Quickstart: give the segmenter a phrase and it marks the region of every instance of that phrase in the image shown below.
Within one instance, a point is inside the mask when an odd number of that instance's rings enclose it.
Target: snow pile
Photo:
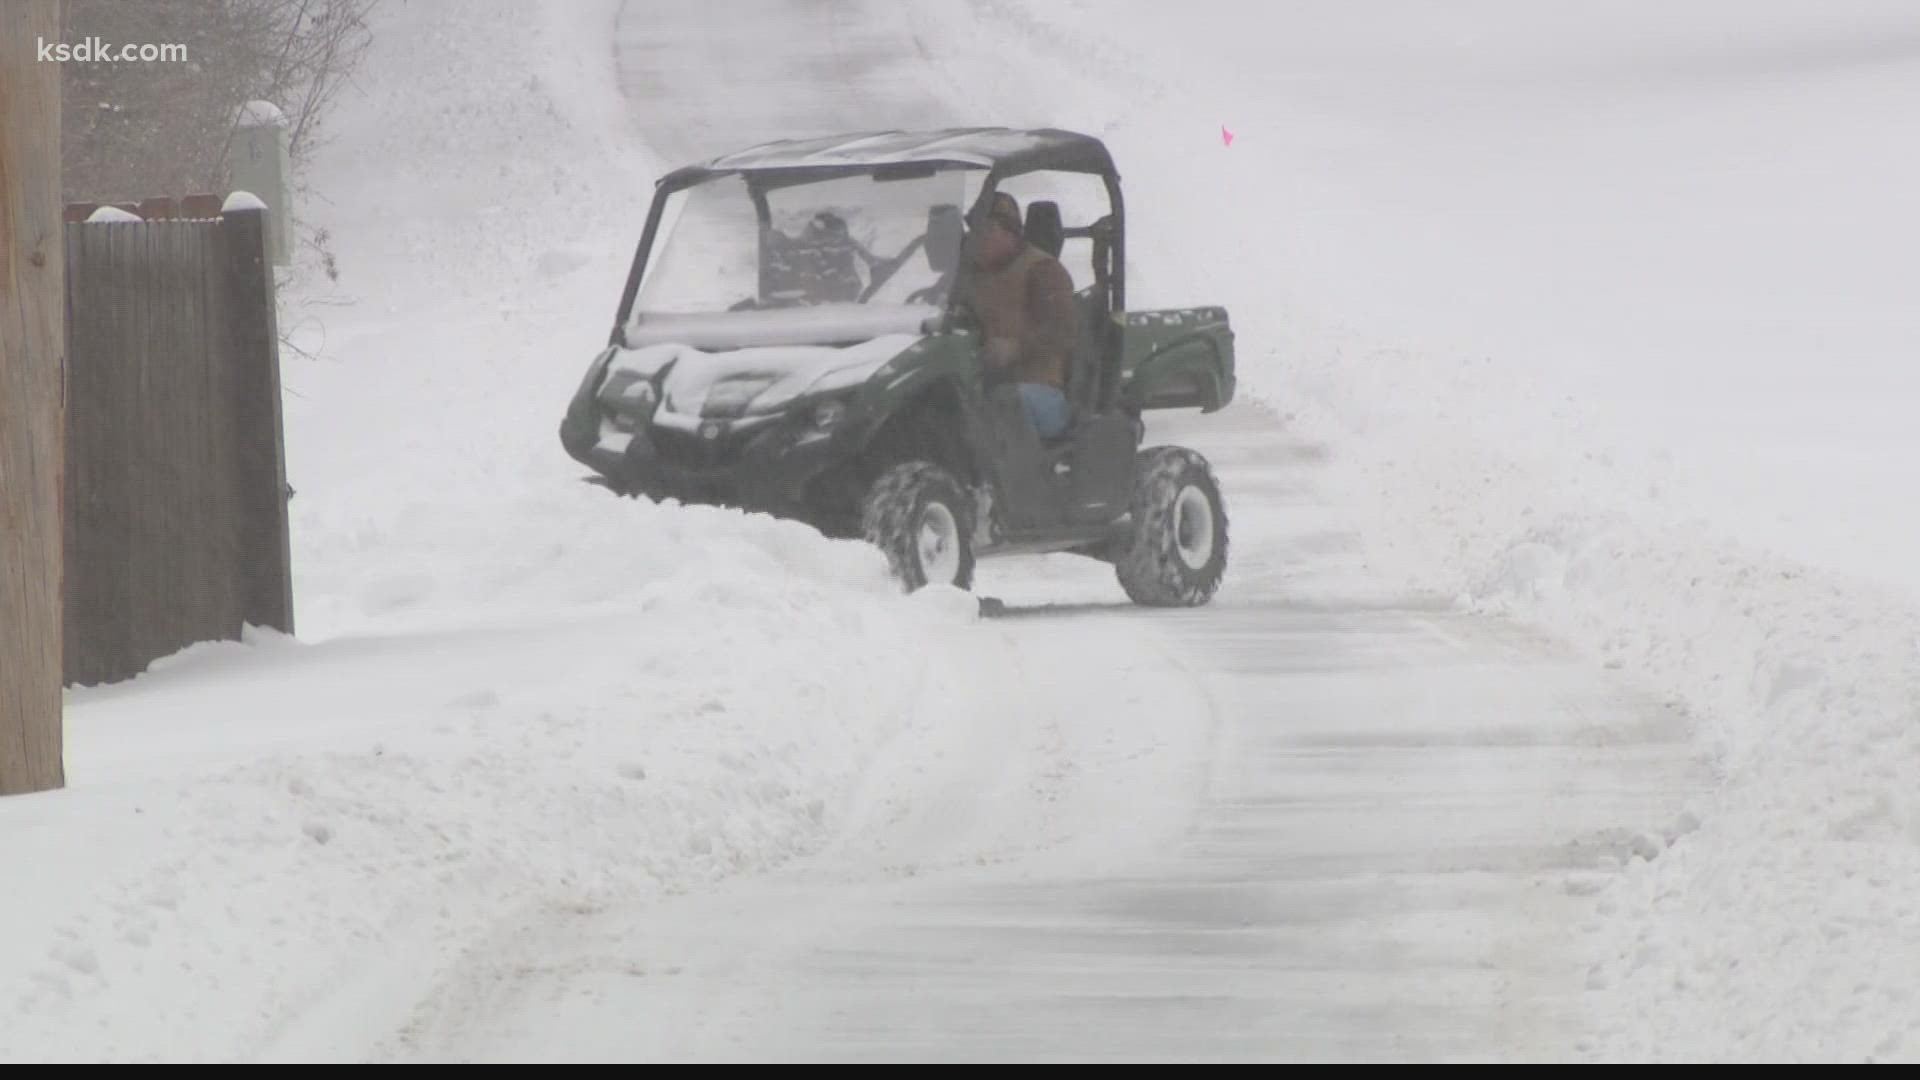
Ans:
[[[6,907],[13,930],[0,945],[0,1060],[231,1060],[256,1054],[340,1054],[355,1032],[323,1017],[331,1000],[365,1009],[368,1033],[402,1024],[411,999],[502,919],[541,906],[592,906],[693,887],[717,877],[771,866],[827,843],[850,811],[868,761],[909,723],[964,731],[973,698],[960,674],[933,657],[961,654],[992,663],[993,653],[963,639],[964,617],[915,605],[889,605],[780,565],[787,546],[742,524],[702,530],[718,553],[758,554],[758,566],[708,566],[658,543],[652,554],[683,556],[620,609],[589,615],[556,608],[548,623],[347,637],[311,646],[281,640],[195,649],[131,683],[72,695],[68,792],[0,805],[0,859],[34,871],[8,885]],[[323,1024],[308,1044],[299,1021]]]
[[[1599,904],[1593,935],[1594,1057],[1638,1059],[1915,1057],[1920,927],[1911,897],[1920,891],[1920,581],[1908,551],[1920,462],[1909,406],[1920,390],[1911,256],[1920,221],[1900,194],[1920,182],[1920,158],[1891,123],[1920,84],[1909,46],[1920,27],[1909,4],[1772,0],[1688,9],[1638,2],[1572,9],[1494,0],[1457,9],[1401,2],[1361,13],[1336,4],[1166,6],[1127,0],[1042,9],[995,0],[917,5],[923,39],[948,42],[956,96],[978,116],[1083,129],[1106,136],[1128,184],[1130,305],[1225,304],[1234,319],[1246,385],[1303,437],[1329,447],[1327,488],[1351,493],[1376,570],[1407,587],[1554,631],[1633,684],[1687,709],[1727,777],[1651,863],[1636,858]]]
[[[1912,1060],[1920,1054],[1913,959],[1920,951],[1920,618],[1898,601],[1765,562],[1684,557],[1680,538],[1607,537],[1603,532],[1573,550],[1568,595],[1551,610],[1558,624],[1660,685],[1682,687],[1706,721],[1730,729],[1729,783],[1695,811],[1704,823],[1649,864],[1636,860],[1628,876],[1606,895],[1589,946],[1596,959],[1589,978],[1609,1014],[1594,1054],[1609,1060]],[[1640,597],[1640,623],[1661,631],[1616,630],[1621,595]]]
[[[1920,986],[1905,958],[1920,954],[1920,907],[1909,900],[1920,881],[1920,761],[1920,613],[1898,588],[1870,586],[1783,558],[1757,545],[1718,540],[1691,505],[1663,495],[1677,487],[1670,465],[1640,448],[1595,449],[1563,403],[1570,452],[1543,442],[1535,460],[1443,432],[1432,421],[1395,425],[1370,416],[1364,435],[1302,405],[1295,422],[1349,451],[1342,473],[1354,489],[1380,494],[1370,526],[1377,558],[1413,583],[1454,593],[1468,610],[1523,620],[1578,646],[1629,684],[1663,696],[1689,715],[1724,779],[1668,832],[1671,846],[1635,855],[1600,902],[1586,942],[1597,1038],[1582,1048],[1602,1061],[1912,1059],[1920,1050],[1910,1005]],[[1431,386],[1433,402],[1461,399]],[[1637,506],[1631,490],[1642,482],[1650,489]]]

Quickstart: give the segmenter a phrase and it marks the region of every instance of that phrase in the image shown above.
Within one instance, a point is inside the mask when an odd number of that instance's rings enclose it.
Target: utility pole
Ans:
[[[64,228],[62,221],[60,131],[61,80],[59,62],[39,60],[39,44],[59,42],[59,0],[0,0],[6,11],[0,30],[0,797],[64,787],[62,716],[63,676],[63,524],[65,339]]]

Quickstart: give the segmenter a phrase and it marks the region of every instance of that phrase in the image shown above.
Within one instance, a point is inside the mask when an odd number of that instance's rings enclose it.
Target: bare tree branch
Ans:
[[[291,156],[301,165],[338,89],[363,56],[371,37],[367,19],[377,0],[65,0],[62,39],[186,45],[187,63],[77,62],[63,65],[63,186],[68,199],[118,201],[223,189],[227,182],[230,152],[241,110],[248,101],[263,100],[277,105],[288,118]]]

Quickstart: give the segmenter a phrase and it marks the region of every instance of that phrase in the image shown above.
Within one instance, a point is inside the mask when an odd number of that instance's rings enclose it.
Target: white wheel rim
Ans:
[[[929,583],[952,584],[958,579],[961,560],[959,530],[952,512],[943,504],[931,503],[922,512],[917,538],[917,548],[921,566]]]
[[[1184,564],[1190,569],[1198,571],[1208,564],[1214,551],[1215,537],[1212,507],[1204,491],[1193,485],[1182,489],[1175,502],[1174,525],[1174,536],[1176,548]]]

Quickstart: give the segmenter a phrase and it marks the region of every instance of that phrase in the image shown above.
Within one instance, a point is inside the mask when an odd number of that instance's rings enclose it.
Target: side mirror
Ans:
[[[930,209],[924,248],[930,270],[943,274],[958,267],[964,236],[964,223],[960,208],[950,204],[943,204]]]

